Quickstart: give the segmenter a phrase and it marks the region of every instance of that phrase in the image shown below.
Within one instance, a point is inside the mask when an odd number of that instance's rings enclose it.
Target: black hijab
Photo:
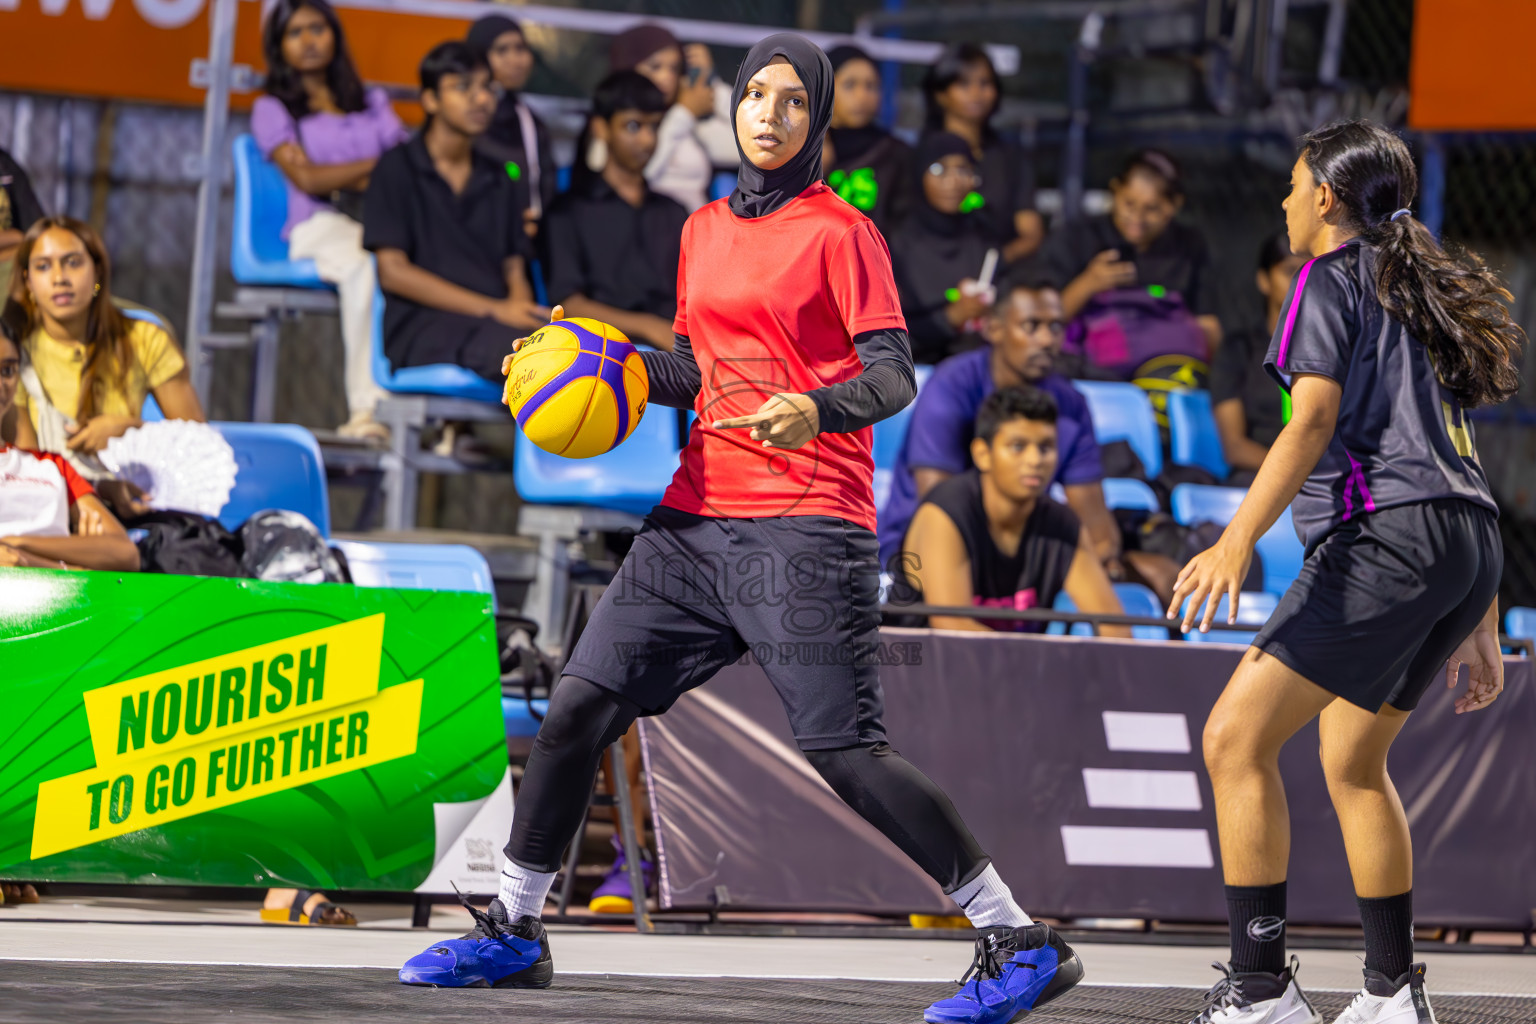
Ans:
[[[807,104],[810,120],[808,133],[802,149],[784,165],[772,171],[760,170],[747,159],[738,138],[737,145],[740,162],[737,186],[729,198],[730,209],[738,216],[754,219],[777,211],[821,178],[822,145],[831,117],[833,93],[833,73],[827,57],[819,47],[800,36],[790,33],[778,33],[767,37],[754,46],[740,65],[732,95],[731,131],[735,136],[735,114],[751,79],[777,56],[785,57],[807,90]]]
[[[967,140],[948,132],[935,132],[923,137],[916,151],[914,162],[916,197],[912,217],[929,233],[938,237],[955,238],[967,232],[974,219],[969,213],[946,214],[929,204],[923,189],[923,180],[929,166],[950,155],[961,155],[974,166],[974,155]]]
[[[873,121],[860,128],[830,128],[829,133],[837,164],[856,160],[886,138],[890,134]],[[861,60],[875,66],[874,60],[861,48],[847,43],[833,48],[828,54],[834,77],[847,64],[855,60]]]

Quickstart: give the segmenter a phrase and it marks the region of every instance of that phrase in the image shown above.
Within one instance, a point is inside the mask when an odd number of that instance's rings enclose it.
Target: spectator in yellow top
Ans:
[[[36,379],[17,390],[14,435],[18,447],[64,454],[86,477],[104,485],[101,468],[92,459],[112,439],[141,424],[144,401],[152,393],[167,419],[206,420],[183,356],[168,332],[152,322],[127,318],[113,303],[110,291],[110,260],[100,237],[89,225],[70,217],[46,217],[31,225],[17,250],[16,264],[2,316],[13,337],[18,338]],[[107,501],[121,511],[134,511],[119,489],[98,485]],[[47,406],[57,410],[61,423],[49,417]]]

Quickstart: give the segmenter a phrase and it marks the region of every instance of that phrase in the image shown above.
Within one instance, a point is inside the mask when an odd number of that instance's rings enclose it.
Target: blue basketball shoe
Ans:
[[[923,1018],[930,1024],[1007,1024],[1021,1019],[1030,1011],[1060,996],[1083,979],[1084,969],[1076,953],[1047,925],[1038,923],[1018,928],[1003,927],[980,929],[973,963],[961,980],[958,994],[930,1005]]]
[[[546,933],[539,919],[527,915],[512,923],[500,899],[493,899],[485,912],[479,911],[461,897],[461,901],[477,923],[473,929],[460,938],[437,943],[413,957],[400,969],[399,976],[402,983],[438,987],[483,987],[548,988],[553,978],[553,964]]]

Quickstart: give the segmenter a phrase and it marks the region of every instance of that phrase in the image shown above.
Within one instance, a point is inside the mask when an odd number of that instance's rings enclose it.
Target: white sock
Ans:
[[[1014,900],[1008,886],[1003,881],[990,863],[981,874],[949,895],[963,910],[966,916],[976,928],[1005,927],[1022,927],[1034,922]]]
[[[504,863],[501,874],[499,897],[507,911],[510,920],[514,922],[525,915],[539,918],[557,873],[532,872],[507,859]]]

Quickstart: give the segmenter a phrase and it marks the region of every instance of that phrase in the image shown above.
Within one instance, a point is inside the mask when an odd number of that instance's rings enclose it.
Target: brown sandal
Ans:
[[[311,913],[305,913],[304,908],[309,899],[315,895],[315,891],[298,889],[289,909],[275,908],[263,908],[260,913],[262,921],[273,923],[325,926],[357,926],[356,918],[345,908],[328,901],[322,901],[316,904]]]

